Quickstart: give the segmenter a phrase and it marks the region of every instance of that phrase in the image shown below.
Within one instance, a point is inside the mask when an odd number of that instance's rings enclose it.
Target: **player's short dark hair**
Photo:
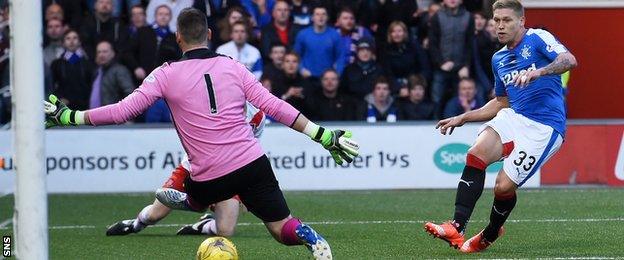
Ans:
[[[201,44],[207,41],[208,28],[206,15],[200,11],[194,8],[190,7],[182,10],[179,15],[177,19],[177,30],[183,41],[188,44]]]
[[[512,9],[519,17],[523,17],[524,15],[524,8],[520,1],[518,0],[497,0],[492,6],[492,10],[503,9]]]

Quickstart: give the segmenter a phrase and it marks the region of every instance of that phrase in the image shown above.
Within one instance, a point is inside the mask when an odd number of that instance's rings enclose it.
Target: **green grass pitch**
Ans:
[[[333,192],[289,192],[285,193],[293,214],[308,222],[329,241],[336,259],[509,258],[555,258],[624,257],[624,189],[594,188],[552,188],[548,189],[524,189],[519,191],[518,203],[506,226],[507,233],[485,252],[474,255],[464,255],[451,248],[445,243],[427,236],[422,227],[424,220],[444,221],[452,216],[455,190],[357,191]],[[193,259],[196,249],[203,240],[202,236],[181,237],[174,235],[180,224],[194,222],[200,214],[176,211],[156,226],[148,228],[141,233],[122,237],[105,237],[105,230],[108,225],[120,220],[134,217],[142,207],[153,200],[152,194],[78,195],[49,195],[50,259]],[[235,236],[230,239],[236,244],[241,259],[311,259],[310,255],[304,247],[287,247],[275,242],[256,218],[248,212],[240,216]],[[483,228],[489,215],[493,193],[486,189],[477,206],[467,230],[469,237]],[[0,198],[0,223],[12,216],[13,196]],[[12,230],[11,225],[0,229],[0,235],[12,235]]]

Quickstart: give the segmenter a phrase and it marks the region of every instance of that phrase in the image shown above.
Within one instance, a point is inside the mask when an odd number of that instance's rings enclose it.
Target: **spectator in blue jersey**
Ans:
[[[461,5],[461,1],[457,0],[443,0],[443,7],[431,18],[431,25],[429,29],[429,51],[433,66],[433,77],[431,93],[432,101],[438,105],[442,105],[444,97],[449,93],[452,93],[455,86],[460,78],[469,77],[469,67],[472,55],[472,49],[474,34],[474,21],[471,14]],[[438,111],[443,107],[439,106]]]
[[[366,96],[365,100],[367,103],[366,118],[367,122],[371,123],[380,122],[397,122],[397,114],[398,110],[390,91],[390,83],[385,77],[381,76],[375,82],[373,92]]]
[[[408,86],[408,76],[412,74],[420,74],[427,75],[429,70],[429,66],[426,54],[417,42],[412,42],[409,40],[407,26],[402,22],[396,21],[391,23],[388,29],[387,42],[382,50],[380,54],[381,63],[386,71],[394,80],[391,85],[393,94],[398,94],[399,97],[406,97],[409,95]]]
[[[341,92],[347,93],[360,100],[373,91],[374,83],[378,77],[384,75],[384,70],[380,65],[376,63],[374,55],[374,46],[372,42],[372,39],[364,38],[357,43],[357,61],[347,66],[344,71],[340,80],[341,86]]]
[[[300,29],[300,27],[291,23],[290,6],[285,0],[277,0],[272,12],[273,22],[262,28],[261,41],[261,52],[265,60],[270,53],[270,48],[275,44],[279,43],[290,49],[294,44],[296,35]]]
[[[474,80],[470,78],[462,78],[459,83],[458,90],[458,95],[450,99],[446,104],[444,111],[443,117],[447,118],[459,115],[479,108],[484,105],[483,99],[477,96],[477,92],[476,85]]]
[[[252,24],[256,25],[259,29],[271,23],[271,16],[276,0],[241,0],[241,4],[246,10],[250,15],[252,20]]]
[[[258,49],[247,42],[250,30],[248,25],[242,21],[239,21],[232,24],[231,39],[232,40],[218,47],[216,51],[217,53],[229,56],[243,64],[255,75],[257,79],[261,78],[263,65],[262,58]]]
[[[434,112],[434,104],[426,98],[427,81],[422,75],[410,75],[409,80],[410,88],[408,97],[399,101],[398,105],[399,109],[398,118],[400,120],[432,120]]]
[[[340,36],[334,29],[327,27],[328,15],[326,7],[315,7],[313,11],[313,18],[312,16],[313,25],[300,31],[296,38],[294,50],[298,53],[302,60],[301,65],[301,73],[305,78],[312,77],[317,80],[324,71],[331,68],[335,68],[340,74],[344,68],[344,63],[342,57],[344,55],[340,46]]]
[[[312,10],[316,1],[312,0],[291,0],[292,8],[291,12],[293,19],[293,24],[297,25],[301,27],[308,27],[311,23]]]
[[[338,14],[336,25],[337,25],[337,30],[341,37],[341,47],[344,54],[344,59],[343,64],[350,64],[356,61],[356,52],[357,50],[356,45],[359,40],[365,38],[372,40],[372,36],[370,32],[365,28],[356,24],[356,17],[354,12],[350,9],[344,7]]]

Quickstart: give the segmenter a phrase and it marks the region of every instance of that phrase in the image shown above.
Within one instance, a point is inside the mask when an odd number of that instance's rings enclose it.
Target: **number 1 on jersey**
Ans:
[[[213,114],[217,114],[218,111],[217,110],[216,97],[213,86],[211,78],[209,74],[206,74],[204,75],[207,87],[207,91],[209,99],[210,109],[210,113]]]

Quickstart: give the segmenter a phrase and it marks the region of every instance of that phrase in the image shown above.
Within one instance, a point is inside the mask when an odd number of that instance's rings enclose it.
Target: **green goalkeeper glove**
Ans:
[[[343,160],[349,163],[353,162],[353,158],[358,155],[359,145],[355,141],[351,139],[352,135],[350,131],[339,130],[335,130],[331,131],[319,126],[317,130],[313,133],[312,138],[313,140],[322,144],[324,148],[328,150],[336,163],[343,166]]]
[[[84,124],[84,112],[80,111],[75,111],[70,109],[54,95],[49,95],[49,101],[44,101],[44,109],[46,116],[45,126],[48,128],[56,126],[74,126]]]

